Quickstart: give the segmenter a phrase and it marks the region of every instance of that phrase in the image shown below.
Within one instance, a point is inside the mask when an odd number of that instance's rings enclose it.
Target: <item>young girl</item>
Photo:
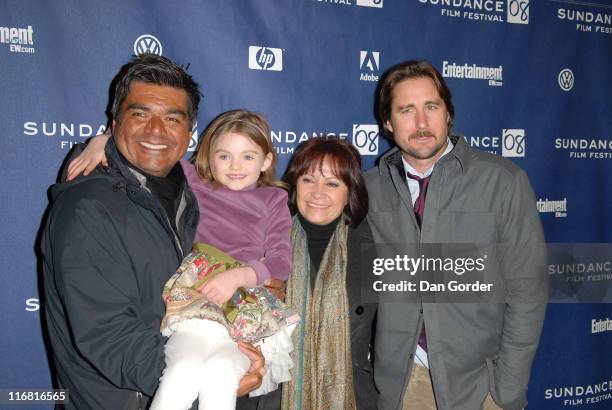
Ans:
[[[242,110],[228,111],[216,118],[202,136],[191,162],[181,161],[184,173],[198,201],[200,218],[195,240],[209,245],[187,256],[178,271],[167,283],[164,292],[167,311],[161,327],[164,335],[171,335],[165,347],[166,367],[151,409],[188,408],[199,397],[200,409],[234,409],[238,382],[248,369],[250,362],[238,349],[230,334],[236,339],[255,341],[274,333],[262,346],[268,371],[258,393],[263,394],[275,389],[279,383],[290,379],[289,370],[292,364],[288,354],[292,348],[289,336],[298,318],[286,310],[284,304],[260,289],[251,290],[239,297],[235,294],[237,290],[261,285],[269,278],[287,280],[291,268],[290,231],[292,222],[287,205],[287,194],[274,172],[276,158],[265,119],[259,114]],[[84,169],[88,172],[100,163],[105,164],[103,149],[109,136],[102,135],[94,138],[83,153],[69,165],[69,179]],[[231,317],[229,326],[221,316]],[[231,256],[218,252],[215,247]]]

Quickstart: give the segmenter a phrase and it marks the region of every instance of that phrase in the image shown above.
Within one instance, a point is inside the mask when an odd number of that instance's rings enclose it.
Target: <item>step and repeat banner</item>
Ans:
[[[224,110],[244,108],[261,112],[269,119],[281,175],[298,143],[311,138],[332,136],[349,140],[362,153],[364,169],[370,168],[391,143],[380,133],[373,113],[376,83],[387,68],[407,59],[427,59],[441,71],[451,88],[456,109],[455,132],[465,135],[470,146],[510,158],[529,173],[551,252],[548,273],[554,286],[528,392],[529,409],[612,409],[612,311],[610,285],[612,281],[612,85],[612,1],[606,0],[264,0],[86,1],[0,0],[0,113],[2,181],[0,273],[1,286],[0,389],[50,388],[51,382],[42,326],[38,240],[48,200],[47,189],[56,181],[60,167],[71,147],[104,130],[110,81],[133,53],[156,52],[184,65],[201,85],[204,97],[190,151],[208,122]],[[598,290],[581,299],[572,293],[579,288]]]

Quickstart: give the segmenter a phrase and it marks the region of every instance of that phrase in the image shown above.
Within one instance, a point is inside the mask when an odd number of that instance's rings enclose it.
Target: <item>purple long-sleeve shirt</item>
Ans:
[[[210,244],[229,254],[237,260],[247,264],[255,270],[258,286],[269,278],[287,280],[291,270],[291,259],[290,233],[292,221],[287,204],[287,193],[282,189],[268,186],[252,187],[235,192],[223,186],[214,187],[208,182],[201,179],[197,174],[194,165],[183,159],[181,164],[189,184],[197,199],[200,213],[200,218],[195,238],[196,241]]]

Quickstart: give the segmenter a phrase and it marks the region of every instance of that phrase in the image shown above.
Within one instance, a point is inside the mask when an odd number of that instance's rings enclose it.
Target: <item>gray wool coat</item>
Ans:
[[[426,327],[429,363],[438,409],[471,410],[480,409],[488,393],[503,409],[520,409],[527,405],[526,393],[532,363],[539,340],[545,314],[548,292],[547,262],[543,233],[532,189],[524,171],[504,158],[471,149],[463,137],[451,136],[455,148],[436,163],[428,188],[422,230],[416,223],[410,193],[405,179],[400,151],[395,147],[380,159],[379,165],[365,173],[370,200],[368,219],[374,241],[395,253],[420,257],[423,244],[481,244],[487,253],[487,273],[496,285],[497,295],[492,303],[436,302],[435,296],[424,303],[420,291],[412,294],[413,299],[387,298],[380,293],[375,341],[374,373],[379,395],[378,406],[380,410],[401,409],[403,395],[410,377],[411,366],[423,321]]]

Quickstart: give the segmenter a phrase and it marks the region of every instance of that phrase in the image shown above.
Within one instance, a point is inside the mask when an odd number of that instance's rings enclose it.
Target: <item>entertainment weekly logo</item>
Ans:
[[[7,44],[10,52],[17,53],[34,54],[35,52],[33,37],[34,31],[32,26],[28,25],[27,27],[8,27],[0,26],[0,44]]]
[[[526,149],[525,129],[502,129],[501,136],[496,135],[490,136],[466,136],[466,140],[471,147],[479,149],[479,150],[506,157],[525,157]]]
[[[317,3],[323,3],[331,5],[340,6],[358,6],[374,8],[383,8],[383,0],[311,0]]]
[[[90,137],[104,133],[106,129],[106,125],[102,124],[76,123],[56,121],[45,121],[40,122],[38,121],[27,121],[23,123],[23,132],[25,137],[38,137],[56,140],[59,148],[63,150],[69,150],[76,144],[85,142]],[[190,137],[190,144],[187,151],[194,151],[197,145],[199,135],[196,123]]]
[[[555,13],[558,20],[565,22],[568,27],[573,27],[576,31],[584,33],[591,33],[594,35],[612,36],[612,10],[610,5],[599,5],[592,2],[574,0],[565,2],[562,6],[556,7]]]
[[[479,80],[486,80],[489,86],[503,86],[503,66],[493,67],[478,66],[475,64],[458,64],[454,62],[443,61],[443,65],[442,76],[446,78],[468,79]]]
[[[612,332],[612,321],[608,318],[604,319],[592,319],[591,322],[591,332],[592,334],[596,334],[608,332]]]
[[[557,218],[563,218],[567,217],[567,198],[563,198],[562,200],[549,200],[548,198],[542,199],[540,198],[536,203],[537,208],[539,213],[552,213]]]
[[[505,22],[515,24],[529,24],[530,6],[529,0],[423,0],[417,1],[425,6],[435,8],[440,10],[440,15],[447,18],[468,20],[478,22],[504,23]]]

